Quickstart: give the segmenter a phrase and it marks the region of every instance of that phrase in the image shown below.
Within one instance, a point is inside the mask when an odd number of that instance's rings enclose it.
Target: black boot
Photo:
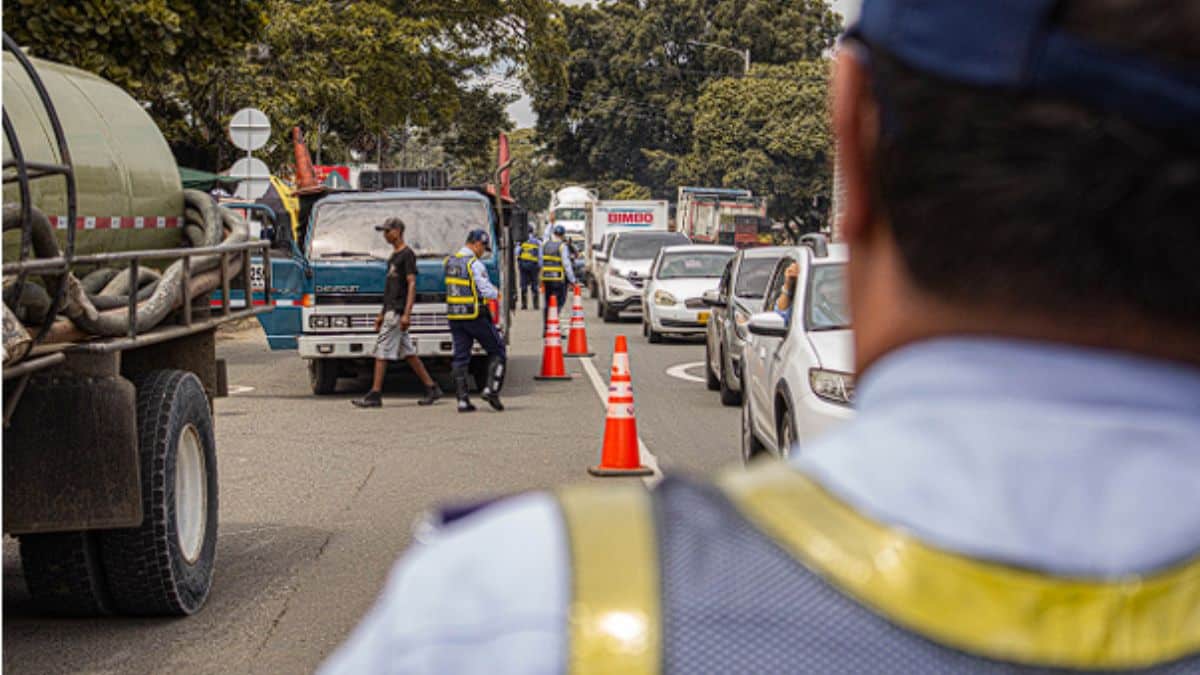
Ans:
[[[381,393],[376,391],[369,391],[362,399],[352,400],[353,405],[360,408],[378,408],[382,406],[382,400]]]
[[[528,305],[527,301],[528,297],[528,293],[527,289],[522,289],[521,296],[521,310],[528,310]]]
[[[503,411],[504,407],[500,399],[499,395],[503,387],[506,365],[505,361],[498,356],[494,356],[489,359],[488,368],[488,381],[485,387],[481,393],[481,397],[493,407],[496,411]]]
[[[457,402],[457,408],[459,413],[473,412],[477,409],[471,402],[468,395],[469,389],[468,375],[466,368],[454,369],[452,374],[455,383]]]
[[[418,405],[423,406],[428,406],[432,405],[443,396],[443,392],[438,384],[435,382],[426,388],[425,395],[422,399],[418,401]]]
[[[540,309],[539,305],[540,293],[536,292],[533,295],[533,309],[536,310]]]

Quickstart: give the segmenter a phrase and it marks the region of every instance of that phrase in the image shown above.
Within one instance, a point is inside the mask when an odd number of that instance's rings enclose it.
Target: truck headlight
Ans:
[[[677,299],[670,293],[664,290],[657,290],[654,294],[654,303],[659,306],[672,306],[677,304]]]
[[[330,317],[317,315],[315,316],[310,316],[309,321],[310,328],[326,328],[330,327]]]
[[[347,316],[335,316],[332,320],[332,327],[337,328],[349,328],[350,324],[350,318]]]
[[[821,369],[809,369],[810,385],[814,393],[823,400],[840,405],[849,406],[853,403],[855,386],[855,378],[852,374],[836,371]]]

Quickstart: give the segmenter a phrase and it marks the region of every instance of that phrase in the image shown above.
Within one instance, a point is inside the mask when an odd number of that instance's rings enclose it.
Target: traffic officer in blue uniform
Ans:
[[[528,309],[528,292],[532,290],[533,298],[533,309],[538,310],[540,297],[539,284],[540,258],[542,243],[533,228],[531,228],[527,240],[519,244],[518,261],[520,280],[521,306],[522,310]]]
[[[834,673],[895,674],[1079,672],[1199,673],[1200,667],[1200,282],[1194,267],[1200,256],[1200,20],[1194,0],[865,0],[861,19],[838,48],[833,111],[844,197],[840,226],[851,253],[848,271],[858,376],[854,420],[791,453],[787,462],[761,461],[705,484],[668,477],[649,492],[636,485],[576,487],[504,500],[429,535],[400,562],[374,610],[325,669],[325,673],[392,672]]]
[[[542,245],[539,257],[540,279],[545,288],[546,298],[546,306],[543,311],[543,323],[548,319],[549,297],[556,297],[558,310],[561,316],[563,315],[567,296],[567,289],[576,283],[571,247],[565,240],[565,228],[557,224],[553,229],[553,238]]]
[[[505,409],[499,397],[504,381],[507,357],[505,343],[496,326],[486,300],[498,299],[499,293],[488,277],[487,271],[480,259],[491,249],[490,237],[485,230],[475,230],[469,233],[465,246],[445,261],[445,279],[447,294],[447,316],[453,342],[452,374],[455,384],[459,412],[472,412],[476,410],[469,398],[468,370],[474,343],[478,342],[488,355],[487,379],[480,396],[497,411]]]

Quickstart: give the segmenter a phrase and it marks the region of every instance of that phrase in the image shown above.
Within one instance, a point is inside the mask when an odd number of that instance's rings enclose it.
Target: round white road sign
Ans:
[[[255,108],[244,108],[235,113],[229,125],[230,138],[235,147],[247,151],[257,150],[265,145],[270,136],[271,128],[268,117],[261,111]]]
[[[254,200],[264,195],[269,187],[270,170],[264,162],[256,158],[248,157],[237,160],[229,172],[230,177],[240,179],[235,197],[246,200]]]

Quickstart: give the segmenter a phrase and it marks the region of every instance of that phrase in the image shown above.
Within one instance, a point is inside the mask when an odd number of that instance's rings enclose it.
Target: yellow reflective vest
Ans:
[[[479,317],[482,303],[475,282],[472,267],[475,257],[459,253],[447,258],[444,265],[446,290],[447,316],[448,320],[471,320]]]

